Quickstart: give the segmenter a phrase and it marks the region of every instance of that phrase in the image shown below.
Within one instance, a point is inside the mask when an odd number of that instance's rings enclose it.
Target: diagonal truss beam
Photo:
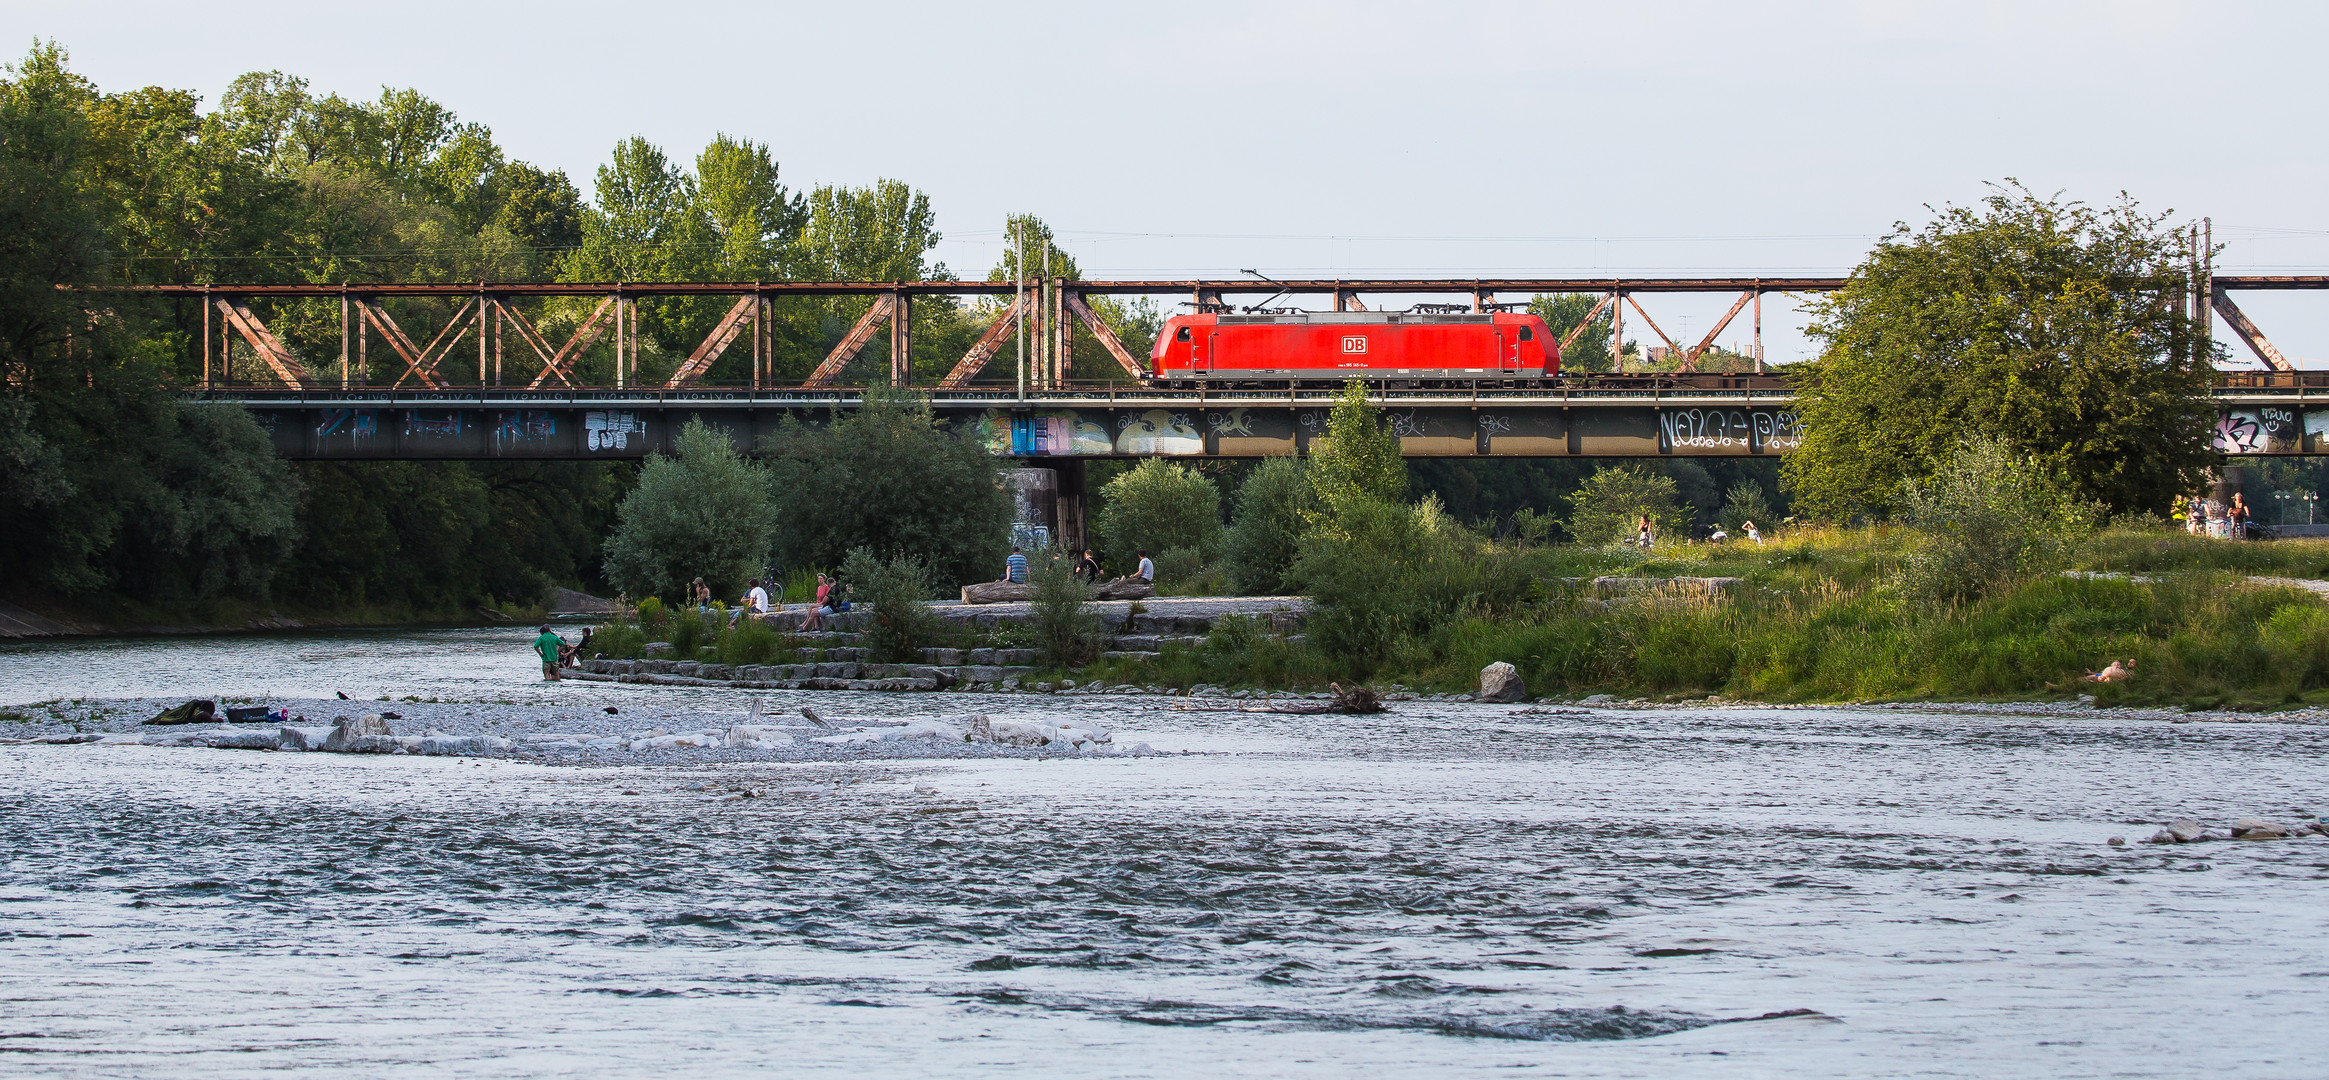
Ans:
[[[608,315],[615,307],[616,299],[611,296],[602,299],[564,345],[552,353],[545,336],[515,309],[503,309],[512,315],[522,337],[543,361],[544,367],[528,385],[528,389],[539,389],[553,377],[573,389],[571,371],[581,355],[591,347],[611,323]]]
[[[1633,296],[1629,295],[1625,297],[1627,303],[1631,304],[1634,308],[1666,344],[1670,351],[1681,352],[1680,348],[1671,337],[1664,332],[1647,313]]]
[[[941,388],[952,389],[962,388],[984,368],[1014,331],[1025,310],[1029,296],[1015,297],[940,383]]]
[[[2212,305],[2216,313],[2223,317],[2260,361],[2277,370],[2286,371],[2295,370],[2294,365],[2261,332],[2256,326],[2221,288],[2213,290]]]
[[[1142,380],[1150,377],[1113,331],[1089,306],[1081,292],[1067,291],[1063,293],[1065,306],[1087,327],[1131,379]]]
[[[236,298],[217,297],[214,302],[230,327],[236,330],[287,386],[302,387],[306,382],[300,373],[302,363],[262,322],[243,300]]]
[[[1604,295],[1597,305],[1558,342],[1558,351],[1565,355],[1593,322],[1617,301],[1617,294],[1613,292]]]
[[[354,301],[368,323],[381,332],[382,336],[408,365],[392,384],[391,388],[400,387],[407,378],[417,378],[423,386],[432,389],[445,389],[449,384],[435,371],[458,337],[456,331],[469,321],[468,316],[473,307],[481,308],[474,296],[467,299],[426,348],[418,348],[374,297],[359,297]]]
[[[1742,293],[1738,299],[1702,340],[1685,354],[1681,371],[1695,371],[1695,365],[1699,357],[1711,346],[1715,339],[1755,296],[1754,289]]]
[[[879,297],[842,340],[804,382],[804,386],[830,386],[845,367],[870,341],[873,335],[890,317],[896,306],[895,295],[887,294]]]
[[[754,294],[740,297],[709,334],[667,381],[665,389],[676,389],[696,384],[741,333],[746,324],[755,321],[759,297]]]

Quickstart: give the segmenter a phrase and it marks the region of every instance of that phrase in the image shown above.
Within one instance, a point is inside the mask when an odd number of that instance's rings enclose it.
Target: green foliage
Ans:
[[[1386,430],[1380,409],[1367,398],[1363,381],[1350,380],[1329,417],[1327,435],[1311,442],[1310,480],[1329,514],[1340,516],[1358,504],[1369,501],[1398,504],[1407,498],[1407,472],[1397,439]]]
[[[871,549],[861,546],[851,550],[840,568],[840,580],[850,585],[856,606],[871,608],[871,624],[864,630],[863,643],[878,662],[919,662],[921,649],[935,644],[944,632],[944,620],[928,604],[933,592],[928,567],[918,556],[899,554],[885,562],[874,555]]]
[[[637,658],[643,655],[647,637],[638,625],[620,621],[597,628],[592,635],[590,647],[591,658]]]
[[[2094,530],[2095,508],[2074,502],[2063,479],[2034,460],[2015,455],[2001,440],[1976,437],[1968,439],[1927,481],[1911,483],[1902,500],[1908,519],[1924,533],[1924,544],[1902,565],[1901,582],[1908,595],[1925,601],[1945,602],[1976,598],[2014,577],[2056,569],[2072,548]]]
[[[1094,524],[1100,555],[1113,565],[1132,566],[1140,549],[1158,553],[1175,548],[1186,548],[1196,553],[1199,561],[1207,561],[1220,554],[1224,533],[1220,519],[1220,494],[1213,482],[1193,468],[1150,457],[1102,487],[1104,503]]]
[[[2192,489],[2209,457],[2206,432],[2215,412],[2206,383],[2215,356],[2180,302],[2190,252],[2181,235],[2125,198],[2104,210],[2035,196],[2016,185],[1986,199],[1981,210],[1947,207],[1919,232],[1899,227],[1854,271],[1845,289],[1811,301],[1822,354],[1794,373],[1805,440],[1784,460],[1784,474],[1802,509],[1831,520],[1896,511],[1904,482],[1931,476],[1964,436],[1994,437],[2064,477],[2079,500],[2164,515],[2173,496]]]
[[[368,610],[433,618],[458,617],[471,598],[484,593],[521,606],[536,603],[551,582],[585,584],[618,500],[624,466],[605,463],[552,463],[316,462],[297,465],[304,530],[280,577],[278,596],[340,610]]]
[[[1037,558],[1030,574],[1034,592],[1027,625],[1042,664],[1057,667],[1080,666],[1096,658],[1106,642],[1098,613],[1089,605],[1090,587],[1074,572],[1073,561],[1060,552]]]
[[[774,557],[786,568],[838,565],[853,548],[912,553],[925,561],[935,585],[948,586],[990,580],[1007,553],[1012,509],[1010,495],[1000,484],[997,462],[979,444],[951,433],[932,414],[925,399],[904,392],[868,391],[863,409],[814,427],[790,420],[764,443],[783,527],[778,534]]]
[[[676,440],[676,457],[650,455],[632,492],[621,502],[616,532],[606,545],[606,577],[634,595],[677,595],[694,576],[702,575],[717,595],[734,595],[764,562],[776,521],[765,469],[741,457],[723,433],[698,421],[689,421]]]
[[[714,612],[699,612],[692,605],[683,603],[668,609],[671,628],[668,640],[676,656],[682,659],[694,659],[703,645],[717,637],[724,625],[724,616]]]
[[[1686,531],[1690,517],[1677,505],[1675,480],[1642,464],[1630,463],[1603,467],[1585,480],[1571,497],[1572,510],[1566,526],[1577,543],[1595,547],[1634,537],[1640,516],[1650,516],[1660,539]]]
[[[1248,475],[1238,489],[1225,552],[1230,586],[1240,595],[1275,595],[1285,590],[1285,574],[1293,562],[1310,517],[1323,509],[1309,480],[1306,467],[1300,459],[1279,457],[1266,459]]]
[[[1432,512],[1432,504],[1412,509],[1364,499],[1348,506],[1331,529],[1316,529],[1307,534],[1288,578],[1309,596],[1308,634],[1328,655],[1363,677],[1390,663],[1399,647],[1434,627],[1469,614],[1496,615],[1511,613],[1538,589],[1512,552],[1487,544],[1461,526]]]
[[[1767,499],[1762,484],[1752,479],[1741,479],[1729,488],[1718,521],[1734,539],[1745,539],[1741,527],[1751,520],[1765,536],[1769,536],[1780,520]]]
[[[1532,508],[1525,508],[1514,515],[1512,521],[1514,539],[1525,545],[1538,545],[1546,542],[1561,525],[1559,519],[1549,514],[1542,513]]]
[[[787,637],[778,633],[759,618],[739,618],[734,626],[721,632],[716,643],[720,663],[731,665],[759,665],[790,662],[792,651]]]
[[[1561,355],[1561,369],[1565,372],[1607,372],[1612,370],[1610,347],[1613,331],[1614,309],[1603,309],[1592,322]],[[1529,312],[1545,321],[1556,342],[1565,337],[1594,311],[1602,298],[1593,294],[1564,293],[1534,296],[1529,303]]]
[[[1228,574],[1220,563],[1207,560],[1201,552],[1194,548],[1178,547],[1166,549],[1154,556],[1157,592],[1164,596],[1203,596],[1224,595],[1230,591]]]

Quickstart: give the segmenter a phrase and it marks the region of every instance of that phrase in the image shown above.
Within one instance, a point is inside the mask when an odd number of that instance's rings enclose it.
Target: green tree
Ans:
[[[1355,379],[1348,382],[1329,417],[1327,435],[1311,441],[1310,479],[1328,512],[1338,517],[1360,502],[1371,501],[1396,504],[1406,501],[1408,475],[1397,439],[1386,430],[1381,410],[1368,399],[1364,383]]]
[[[1029,611],[1028,628],[1044,664],[1063,668],[1081,666],[1096,658],[1106,642],[1100,616],[1088,603],[1091,591],[1065,552],[1055,550],[1036,554],[1031,571],[1032,596]]]
[[[1601,298],[1592,294],[1566,293],[1534,296],[1530,301],[1529,311],[1545,321],[1557,344],[1590,315],[1593,320],[1561,354],[1561,369],[1566,372],[1607,372],[1612,370],[1610,345],[1613,329],[1614,307],[1592,315]]]
[[[687,207],[693,196],[690,178],[659,149],[642,137],[635,136],[616,144],[610,162],[597,170],[595,212],[585,220],[582,243],[567,267],[568,281],[666,281],[682,259],[673,246],[687,235]]]
[[[803,273],[816,279],[860,281],[909,281],[944,274],[943,265],[928,267],[924,258],[941,240],[928,196],[897,180],[882,179],[866,189],[821,184],[806,197],[806,225],[801,229],[799,242]]]
[[[922,557],[940,586],[991,580],[1007,553],[1012,512],[1011,495],[1001,486],[998,462],[976,441],[959,436],[936,420],[925,399],[907,392],[870,390],[861,409],[814,426],[790,419],[763,443],[782,523],[774,558],[783,567],[835,566],[855,547]]]
[[[1639,517],[1649,514],[1659,537],[1682,534],[1688,530],[1691,516],[1678,503],[1676,481],[1642,463],[1606,466],[1585,479],[1570,499],[1571,513],[1565,524],[1570,534],[1579,544],[1598,546],[1634,536]]]
[[[621,502],[616,532],[605,547],[606,577],[635,596],[676,594],[683,585],[699,574],[719,595],[738,595],[745,579],[757,573],[768,553],[777,518],[764,468],[741,457],[722,432],[692,420],[679,433],[673,458],[651,453],[641,471],[637,487]]]
[[[928,606],[933,590],[927,565],[919,557],[901,553],[885,561],[876,557],[871,549],[862,546],[852,549],[839,569],[840,580],[850,587],[853,604],[870,609],[871,619],[863,640],[875,660],[892,663],[919,662],[921,649],[937,642],[944,629],[944,619]]]
[[[1321,507],[1301,459],[1276,456],[1262,461],[1239,486],[1227,539],[1226,558],[1232,588],[1242,595],[1271,595],[1284,591],[1287,572],[1296,556],[1310,517]]]
[[[1900,575],[1904,591],[1914,598],[1937,603],[1975,599],[2018,577],[2054,569],[2074,546],[2092,532],[2098,517],[2096,505],[2078,501],[2060,475],[2032,457],[2016,454],[2003,440],[1975,435],[1962,442],[1929,478],[1908,483],[1902,499],[1906,516],[1922,535],[1922,544],[1904,562]]]
[[[785,278],[807,215],[805,201],[779,183],[779,168],[766,145],[720,134],[697,156],[694,209],[703,219],[703,230],[715,248],[709,258],[713,277],[730,280],[773,280]]]
[[[2104,209],[2034,195],[2017,184],[1998,190],[1976,208],[1945,207],[1920,231],[1899,225],[1852,274],[1844,289],[1814,302],[1810,334],[1822,343],[1821,354],[1794,373],[1805,440],[1782,467],[1799,509],[1832,519],[1899,510],[1903,483],[1929,477],[1968,435],[1994,438],[2062,475],[2079,499],[2100,501],[2115,511],[2165,512],[2175,494],[2192,489],[2209,459],[2206,432],[2215,412],[2207,390],[2214,357],[2177,301],[2189,282],[2182,271],[2192,253],[2177,231],[2125,198]]]
[[[1370,498],[1350,503],[1331,529],[1313,529],[1304,535],[1300,552],[1289,571],[1287,580],[1311,599],[1306,626],[1311,639],[1339,665],[1363,678],[1389,662],[1402,646],[1470,614],[1509,615],[1525,600],[1543,595],[1515,553],[1490,546],[1468,530],[1441,515],[1432,501],[1412,508]]]
[[[1729,488],[1718,520],[1725,530],[1735,537],[1741,536],[1743,523],[1754,521],[1760,531],[1767,533],[1777,525],[1777,515],[1768,500],[1763,485],[1752,479],[1743,479],[1736,482]]]
[[[1141,549],[1156,554],[1172,549],[1189,548],[1202,561],[1209,561],[1220,554],[1223,537],[1218,487],[1196,470],[1152,456],[1103,486],[1104,504],[1093,525],[1102,556],[1114,565],[1131,566]]]

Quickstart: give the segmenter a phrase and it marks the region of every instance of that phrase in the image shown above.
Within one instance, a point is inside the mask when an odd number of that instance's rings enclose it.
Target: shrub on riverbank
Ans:
[[[870,608],[871,618],[863,633],[862,643],[874,661],[890,663],[919,661],[921,648],[936,644],[946,630],[944,620],[927,606],[933,591],[929,566],[917,557],[899,553],[886,562],[875,557],[871,549],[862,546],[851,550],[841,567],[840,578],[849,588],[853,603]]]
[[[1199,646],[1166,648],[1154,662],[1097,664],[1088,672],[1112,681],[1317,689],[1330,680],[1364,679],[1453,692],[1474,689],[1480,668],[1499,660],[1514,663],[1539,695],[1725,696],[1778,701],[2066,697],[2089,692],[2105,703],[2265,706],[2329,697],[2329,603],[2301,590],[2255,584],[2220,567],[2317,577],[2329,566],[2329,541],[2244,544],[2197,539],[2156,527],[2121,526],[2088,540],[2069,562],[2076,572],[2009,575],[1979,599],[1937,603],[1910,596],[1901,573],[1932,541],[1916,531],[1882,527],[1801,532],[1767,545],[1663,546],[1649,553],[1491,543],[1474,536],[1441,537],[1442,557],[1418,556],[1425,542],[1390,519],[1355,521],[1348,535],[1398,534],[1376,557],[1338,547],[1317,556],[1337,572],[1312,584],[1314,604],[1306,640],[1290,640],[1226,619]],[[1731,577],[1741,580],[1725,590],[1688,583],[1595,590],[1590,580],[1603,575],[1640,579]],[[2080,680],[2113,660],[2134,660],[2135,677],[2112,685]],[[1498,583],[1512,580],[1535,592],[1515,594]],[[2117,573],[2129,562],[2144,563],[2137,577]]]

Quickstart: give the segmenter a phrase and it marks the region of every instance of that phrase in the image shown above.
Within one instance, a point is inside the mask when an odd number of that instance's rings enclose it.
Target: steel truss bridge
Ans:
[[[1761,371],[1762,295],[1833,291],[1846,281],[1837,277],[1654,278],[627,283],[293,284],[165,285],[88,289],[199,301],[202,312],[202,398],[244,405],[273,435],[278,452],[295,459],[628,459],[668,450],[682,424],[701,419],[750,449],[785,421],[859,407],[865,390],[839,384],[843,371],[887,329],[888,386],[913,386],[911,307],[917,297],[1009,297],[969,350],[935,383],[916,387],[942,416],[974,432],[999,454],[1027,458],[1173,455],[1242,457],[1302,452],[1324,425],[1335,391],[1299,389],[1148,389],[1144,347],[1136,354],[1087,305],[1089,295],[1187,295],[1198,310],[1231,311],[1230,297],[1320,296],[1337,311],[1366,310],[1370,297],[1450,296],[1458,310],[1496,311],[1537,294],[1594,294],[1595,309],[1561,344],[1566,348],[1603,312],[1613,313],[1612,342],[1622,342],[1628,307],[1680,361],[1668,376],[1570,377],[1550,383],[1485,380],[1453,389],[1378,385],[1376,394],[1409,456],[1589,456],[1758,455],[1784,453],[1801,437],[1785,382]],[[2300,372],[2232,300],[2234,291],[2329,289],[2329,276],[2214,276],[2198,265],[2180,302],[2196,318],[2220,315],[2266,369],[2220,376],[2215,447],[2228,454],[2329,454],[2329,373]],[[870,297],[870,306],[803,382],[777,384],[770,304],[785,297]],[[638,363],[638,301],[710,297],[730,302],[711,331],[670,374],[642,383]],[[327,361],[299,357],[270,327],[252,301],[338,302],[339,354]],[[1675,340],[1653,319],[1641,296],[1737,293],[1727,313],[1695,344]],[[1756,373],[1698,373],[1695,368],[1721,333],[1750,309]],[[1123,369],[1123,383],[1078,385],[1067,377],[1071,335],[1082,325]],[[536,325],[541,303],[575,297],[590,307],[560,341]],[[434,299],[453,313],[408,330],[384,302]],[[708,382],[718,360],[748,339],[749,377]],[[1020,344],[1011,382],[978,379],[1016,337]],[[586,384],[577,372],[585,355],[597,356],[612,379]],[[374,336],[394,379],[374,382]],[[235,378],[237,357],[259,379]]]

